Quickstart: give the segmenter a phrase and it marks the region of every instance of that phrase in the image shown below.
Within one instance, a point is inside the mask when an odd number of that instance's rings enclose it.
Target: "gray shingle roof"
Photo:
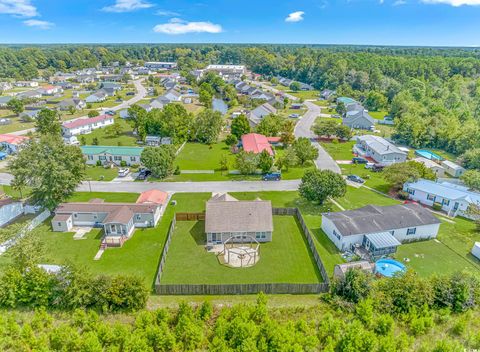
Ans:
[[[237,232],[269,232],[273,231],[273,219],[271,202],[259,200],[251,201],[239,201],[228,195],[214,197],[206,203],[206,211],[205,232],[210,233]]]
[[[358,209],[332,213],[327,213],[321,214],[326,218],[332,221],[343,236],[361,234],[385,232],[396,229],[435,224],[439,224],[440,220],[435,217],[430,211],[417,204],[409,203],[411,204],[405,204],[390,206],[380,206],[368,205]]]

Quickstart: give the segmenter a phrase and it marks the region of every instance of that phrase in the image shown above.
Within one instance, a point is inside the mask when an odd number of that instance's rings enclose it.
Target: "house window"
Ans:
[[[407,188],[407,193],[413,195],[415,194],[415,190]]]
[[[58,226],[61,226],[61,224],[62,223],[58,222]]]
[[[77,214],[75,212],[74,217],[77,218]]]
[[[390,234],[393,236],[395,233],[395,231],[393,230],[389,232],[391,233]]]
[[[407,229],[407,235],[414,235],[416,232],[416,228],[411,228]]]
[[[427,196],[427,200],[431,201],[435,201],[435,195],[429,194]]]
[[[130,157],[130,161],[136,161],[136,157],[135,156],[131,156],[133,157]]]
[[[141,220],[141,214],[137,214],[136,217],[137,220]]]
[[[447,199],[443,199],[442,202],[443,205],[448,206],[450,202],[451,201]]]
[[[337,230],[333,230],[333,234],[336,238],[340,240],[340,235],[335,231]]]
[[[99,156],[99,160],[104,160],[102,161],[106,160],[106,156]]]
[[[123,160],[122,159],[122,157],[120,156],[114,156],[114,160],[119,161]]]

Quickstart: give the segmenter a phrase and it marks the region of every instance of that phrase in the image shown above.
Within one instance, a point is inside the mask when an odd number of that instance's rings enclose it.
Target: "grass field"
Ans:
[[[210,146],[205,144],[195,143],[186,143],[184,147],[176,158],[176,164],[183,170],[218,170],[220,167],[220,160],[223,154],[228,156],[229,164],[233,166],[234,160],[234,156],[230,151],[228,146],[224,143],[217,143]]]
[[[359,176],[365,180],[365,185],[372,188],[384,193],[388,193],[391,188],[391,184],[388,183],[384,178],[382,172],[374,172],[371,170],[365,168],[365,165],[361,164],[343,164],[339,165],[343,175],[349,175],[353,174]]]
[[[330,154],[334,160],[351,160],[353,156],[353,154],[352,149],[355,143],[354,141],[350,141],[343,143],[321,142],[322,147]]]
[[[383,120],[385,116],[388,116],[388,112],[386,111],[369,111],[368,113],[375,119],[379,120]]]
[[[177,283],[194,284],[211,284],[222,283],[226,284],[245,283],[315,283],[320,281],[321,277],[315,268],[312,258],[300,229],[294,217],[290,216],[274,216],[274,226],[273,241],[260,245],[260,261],[255,265],[248,268],[233,268],[220,264],[215,254],[206,252],[204,247],[205,241],[204,222],[177,222],[176,230],[168,254],[164,273],[162,277],[162,283],[167,284]]]
[[[85,171],[85,175],[86,174],[84,179],[88,180],[97,181],[110,181],[117,177],[118,175],[118,169],[116,168],[109,168],[107,169],[101,166],[94,166],[86,165]]]
[[[98,145],[113,146],[121,145],[124,146],[138,146],[137,142],[137,138],[133,134],[133,127],[124,120],[120,118],[115,118],[115,123],[122,126],[123,132],[120,136],[116,137],[110,137],[105,134],[105,128],[100,128],[93,131],[90,133],[78,137],[79,141],[82,141],[82,138],[85,138],[85,145],[93,145],[93,139],[96,138],[98,139]]]
[[[320,94],[319,91],[315,90],[307,91],[302,91],[294,92],[290,90],[286,90],[287,93],[292,95],[301,99],[306,99],[304,100],[311,99],[318,99]]]

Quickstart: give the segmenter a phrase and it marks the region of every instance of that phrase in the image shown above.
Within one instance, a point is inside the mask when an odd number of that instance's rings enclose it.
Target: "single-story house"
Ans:
[[[175,62],[145,62],[144,66],[149,68],[152,69],[173,69],[177,68],[177,63]]]
[[[61,87],[52,85],[46,85],[48,86],[43,86],[38,89],[39,92],[43,95],[47,96],[51,96],[58,93],[60,93],[64,90]]]
[[[445,168],[445,172],[451,176],[457,178],[461,176],[465,173],[466,170],[461,166],[453,162],[446,160],[445,160],[441,162],[441,165]]]
[[[55,214],[51,221],[53,231],[60,232],[71,232],[73,227],[100,227],[104,229],[103,242],[108,245],[117,246],[121,246],[123,242],[131,237],[135,228],[142,228],[155,227],[161,217],[162,209],[166,204],[168,197],[164,192],[153,190],[141,194],[136,203],[106,203],[100,199],[93,199],[89,202],[65,203],[61,203],[54,211]]]
[[[13,154],[17,152],[21,147],[29,138],[25,136],[21,136],[10,134],[0,134],[0,145],[4,151],[8,154]]]
[[[150,101],[150,105],[152,108],[153,109],[161,109],[172,101],[163,96],[161,96],[159,97]]]
[[[13,85],[9,82],[0,82],[0,91],[4,91],[9,90],[13,88]]]
[[[382,206],[368,205],[358,209],[339,212],[322,213],[322,229],[340,251],[352,251],[359,247],[363,247],[374,257],[395,253],[398,246],[403,242],[405,242],[436,238],[441,222],[428,210],[417,204],[412,203],[389,206]]]
[[[207,71],[212,71],[216,72],[220,75],[225,76],[237,76],[241,75],[246,74],[246,67],[243,65],[209,65],[204,69]]]
[[[102,90],[103,91],[98,91],[92,94],[86,98],[86,103],[93,103],[102,102],[106,100],[107,98],[107,94],[106,92]]]
[[[351,128],[368,130],[372,129],[375,125],[375,120],[370,116],[366,110],[361,107],[360,109],[356,109],[352,110],[346,112],[342,120],[343,125],[345,125]],[[356,105],[353,107],[358,108]]]
[[[458,215],[466,217],[470,217],[467,212],[467,210],[470,204],[480,206],[480,193],[475,192],[470,190],[466,187],[446,182],[442,182],[438,183],[430,180],[421,179],[414,182],[409,182],[405,183],[403,189],[408,195],[409,199],[413,200],[425,205],[432,206],[437,205],[450,216],[454,217]]]
[[[27,91],[19,93],[16,97],[20,99],[39,99],[42,97],[42,93],[38,90],[30,90],[32,91]]]
[[[336,264],[334,268],[334,277],[339,279],[343,279],[348,271],[351,270],[360,270],[364,271],[368,273],[373,273],[374,268],[374,264],[364,260],[359,260],[361,261],[355,261],[346,263]]]
[[[270,201],[257,200],[249,201],[240,201],[226,193],[213,195],[211,199],[206,203],[205,226],[205,230],[207,237],[207,245],[221,244],[233,236],[239,236],[234,239],[238,242],[246,241],[250,241],[250,236],[259,242],[268,242],[272,240],[273,224],[272,206]]]
[[[75,78],[74,80],[79,83],[87,84],[95,82],[97,78],[96,74],[81,74],[76,77]]]
[[[149,135],[147,135],[145,139],[145,145],[152,146],[168,145],[172,144],[172,138],[170,137],[164,137]]]
[[[17,81],[16,83],[15,81],[15,86],[18,87],[27,87],[34,88],[39,86],[38,82],[34,81]]]
[[[57,105],[58,109],[62,111],[66,111],[70,109],[72,107],[76,109],[77,110],[81,110],[85,108],[86,104],[84,100],[76,98],[69,98],[71,99],[66,99],[62,101],[60,101]]]
[[[272,156],[275,154],[272,148],[272,144],[278,143],[281,137],[267,137],[263,135],[256,133],[250,133],[248,134],[242,135],[241,140],[241,145],[244,151],[249,152],[256,154],[260,154],[265,150]]]
[[[272,106],[268,103],[266,103],[259,106],[250,112],[248,116],[250,123],[253,127],[257,125],[264,117],[271,114],[275,114],[278,110]]]
[[[475,243],[471,251],[471,254],[479,260],[480,260],[480,242],[475,242]]]
[[[20,114],[19,116],[20,120],[25,121],[30,121],[36,119],[41,110],[39,109],[35,109],[33,110],[26,110],[21,113]]]
[[[182,97],[181,93],[174,89],[172,89],[168,91],[162,96],[165,98],[170,102],[180,102]]]
[[[114,82],[101,82],[101,88],[106,89],[115,89],[113,90],[117,91],[122,89],[122,85],[120,83]]]
[[[371,158],[377,163],[383,165],[389,165],[394,163],[405,162],[407,158],[407,153],[403,151],[382,137],[370,135],[357,136],[357,141],[353,148],[353,152],[363,157]]]
[[[432,160],[422,157],[418,157],[413,159],[415,161],[423,164],[429,169],[438,177],[443,177],[445,173],[445,169],[443,166],[436,162]]]
[[[119,166],[123,160],[128,166],[137,164],[137,165],[141,163],[140,159],[142,151],[145,148],[139,147],[111,146],[81,146],[82,153],[86,159],[86,164],[92,165],[96,165],[98,160],[103,164],[108,163],[112,163]]]
[[[324,100],[328,100],[332,98],[336,93],[336,91],[335,90],[325,89],[321,92],[320,97]]]
[[[0,227],[5,225],[9,223],[24,213],[24,207],[22,202],[14,200],[10,198],[0,199]]]
[[[114,118],[109,115],[102,115],[91,118],[78,119],[70,122],[62,123],[62,135],[65,137],[82,134],[87,134],[91,132],[96,129],[105,127],[114,124]]]

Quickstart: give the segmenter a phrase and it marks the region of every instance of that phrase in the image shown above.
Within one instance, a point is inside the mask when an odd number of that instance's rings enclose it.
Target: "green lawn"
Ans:
[[[162,279],[163,284],[183,283],[188,284],[215,284],[220,283],[224,284],[247,283],[315,283],[321,281],[321,277],[315,268],[312,258],[305,240],[297,223],[293,216],[274,216],[274,226],[273,241],[260,245],[260,261],[255,265],[248,268],[233,268],[220,264],[215,254],[206,252],[205,247],[204,221],[192,222],[177,222],[176,229],[170,246]]]
[[[139,198],[139,193],[129,193],[117,192],[113,193],[105,192],[77,192],[67,201],[72,202],[87,202],[95,198],[103,199],[106,202],[120,202],[133,203]]]
[[[234,156],[230,151],[228,146],[224,143],[217,143],[210,146],[205,144],[195,143],[186,143],[184,147],[176,158],[176,164],[183,170],[217,170],[220,166],[220,159],[223,154],[227,155],[230,165],[234,165]]]
[[[318,99],[320,94],[319,91],[315,90],[309,91],[302,91],[294,92],[290,90],[286,90],[287,93],[299,98],[302,99],[308,100],[309,99]]]
[[[138,146],[137,142],[137,138],[133,134],[133,127],[124,120],[120,118],[115,118],[115,123],[122,125],[123,132],[120,136],[116,137],[110,137],[105,134],[105,128],[100,128],[93,131],[89,134],[86,134],[78,137],[79,141],[82,141],[83,137],[85,140],[85,145],[93,145],[93,139],[96,138],[98,139],[98,145],[113,146],[121,145],[122,146]]]
[[[85,178],[86,180],[99,181],[110,181],[117,177],[118,175],[118,169],[116,168],[107,168],[107,169],[101,166],[93,166],[87,165],[85,169],[85,174],[86,172]]]
[[[391,187],[391,185],[384,178],[382,172],[374,172],[371,170],[365,168],[365,165],[361,164],[342,164],[338,166],[340,166],[343,175],[348,175],[353,174],[359,176],[365,180],[365,185],[372,188],[384,193],[388,193]]]
[[[383,120],[385,116],[388,116],[388,112],[386,111],[369,111],[368,113],[375,119],[379,120]]]
[[[352,149],[355,144],[354,140],[342,143],[338,142],[339,143],[327,142],[321,142],[322,147],[331,155],[334,160],[351,160],[353,156]]]
[[[364,187],[356,188],[351,186],[347,186],[347,191],[344,197],[339,198],[335,200],[343,207],[348,210],[358,208],[369,204],[382,206],[400,204],[400,202],[396,200],[380,194],[374,192]]]

